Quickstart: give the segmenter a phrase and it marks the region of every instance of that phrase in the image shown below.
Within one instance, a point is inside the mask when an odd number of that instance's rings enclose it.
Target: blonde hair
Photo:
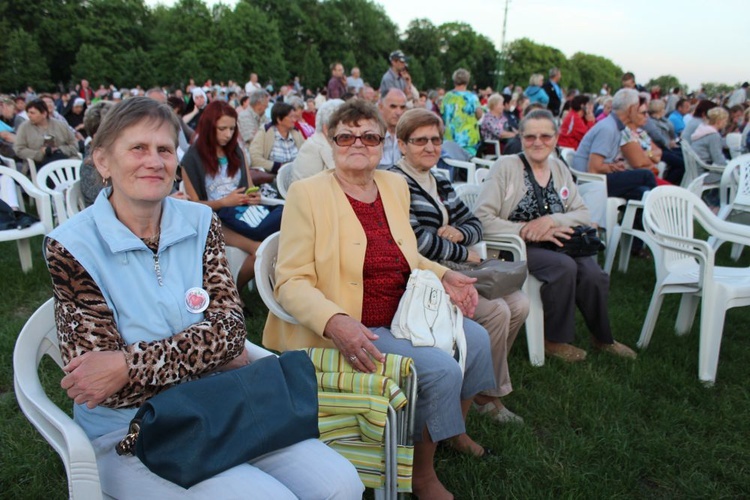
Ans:
[[[715,107],[708,111],[706,114],[707,121],[709,125],[714,125],[724,119],[728,119],[729,115],[726,109],[722,107]]]
[[[503,106],[504,104],[504,100],[503,96],[497,93],[493,93],[489,98],[487,102],[488,109],[491,110],[495,109],[497,105],[502,106]]]
[[[542,74],[532,74],[529,80],[529,85],[537,86],[541,86],[544,82],[544,78]]]

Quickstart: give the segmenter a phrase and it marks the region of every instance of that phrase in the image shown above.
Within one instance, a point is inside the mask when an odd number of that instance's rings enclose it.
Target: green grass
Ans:
[[[750,308],[730,310],[727,315],[716,386],[706,389],[697,379],[698,341],[698,318],[690,335],[678,337],[672,332],[679,298],[667,296],[650,345],[634,363],[591,352],[586,362],[572,365],[549,359],[541,369],[529,365],[524,334],[520,335],[509,358],[515,391],[504,402],[527,421],[525,426],[499,426],[473,413],[469,416],[469,431],[475,440],[493,449],[496,456],[482,461],[440,450],[436,460],[438,472],[448,488],[461,499],[530,498],[747,498],[750,488],[750,401],[747,379],[750,374],[749,334]],[[2,274],[0,309],[0,498],[66,498],[67,492],[65,474],[59,458],[27,421],[17,406],[12,387],[12,351],[17,334],[32,311],[50,296],[50,281],[39,255],[30,274],[22,274],[14,244],[4,243],[0,245],[0,267]],[[616,339],[633,346],[637,340],[654,284],[653,263],[634,259],[627,275],[614,272],[611,282],[611,317]],[[246,320],[251,340],[257,341],[265,319],[265,309],[255,293],[243,292],[253,314]],[[66,408],[70,406],[58,385],[60,371],[51,363],[44,363],[43,379],[54,400]],[[577,345],[589,349],[587,332],[580,321]],[[719,262],[728,265],[728,248],[721,249]],[[750,266],[750,252],[746,252],[739,265]]]

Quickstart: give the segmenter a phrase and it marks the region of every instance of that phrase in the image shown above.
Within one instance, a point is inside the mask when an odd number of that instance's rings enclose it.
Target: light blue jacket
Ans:
[[[211,209],[205,205],[168,198],[163,201],[159,247],[156,255],[117,218],[108,198],[111,189],[103,189],[94,204],[51,232],[48,236],[62,244],[93,278],[113,313],[115,323],[126,344],[159,340],[169,337],[202,320],[204,315],[189,312],[185,304],[185,292],[193,287],[203,288],[203,255],[211,220]],[[100,406],[90,410],[84,405],[74,405],[74,419],[92,439],[126,426],[138,409],[113,409]]]

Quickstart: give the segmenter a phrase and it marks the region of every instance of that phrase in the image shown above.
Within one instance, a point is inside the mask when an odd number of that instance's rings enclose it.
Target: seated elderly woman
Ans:
[[[303,119],[303,114],[305,110],[305,104],[301,97],[294,96],[287,101],[293,107],[297,120],[294,128],[300,132],[305,140],[309,138],[314,134],[316,130],[314,126],[312,126]]]
[[[316,131],[301,147],[292,167],[292,182],[305,178],[310,177],[324,170],[334,168],[333,156],[331,146],[328,137],[328,121],[337,108],[345,102],[340,99],[333,99],[325,102],[317,112]]]
[[[563,147],[577,149],[581,141],[590,128],[594,126],[595,120],[593,113],[593,107],[588,96],[584,95],[577,95],[572,99],[569,110],[562,121],[558,146]]]
[[[264,131],[260,130],[255,135],[249,149],[252,167],[260,167],[275,175],[283,164],[293,161],[296,157],[300,148],[304,142],[304,138],[295,127],[297,120],[297,115],[292,106],[283,102],[276,102],[271,109],[271,126]]]
[[[363,487],[350,463],[316,439],[307,440],[231,468],[186,490],[151,473],[135,456],[117,455],[115,445],[126,435],[129,422],[143,403],[170,387],[214,372],[230,370],[249,363],[244,347],[245,325],[239,298],[227,265],[219,222],[207,206],[168,198],[177,168],[176,149],[179,124],[171,109],[146,97],[135,97],[118,103],[105,117],[92,145],[94,165],[111,186],[102,191],[94,204],[51,232],[46,242],[46,256],[53,284],[57,329],[66,375],[60,383],[74,403],[74,418],[93,442],[103,492],[115,498],[201,498],[238,497],[250,493],[261,498],[352,498],[361,496]],[[205,309],[186,308],[186,292],[198,288],[206,297]]]
[[[545,354],[571,362],[585,360],[586,351],[570,345],[575,336],[575,307],[579,308],[592,335],[594,347],[618,356],[634,358],[635,354],[631,349],[613,339],[608,313],[608,298],[609,278],[591,257],[574,258],[555,250],[573,231],[573,226],[590,225],[590,217],[568,168],[551,154],[555,148],[558,131],[554,118],[548,110],[535,110],[526,114],[520,125],[520,134],[523,144],[523,155],[502,157],[490,170],[489,176],[483,184],[475,212],[483,225],[485,238],[491,240],[494,235],[516,234],[527,242],[527,261],[529,273],[542,282],[541,297],[544,309],[545,339]],[[544,207],[539,207],[535,193],[535,185],[539,187]],[[522,157],[529,163],[525,167]]]
[[[263,344],[280,351],[312,346],[337,347],[356,370],[366,372],[375,370],[371,358],[382,360],[382,352],[412,357],[419,377],[416,411],[413,489],[419,498],[443,499],[452,497],[439,481],[432,462],[438,441],[454,438],[453,447],[474,455],[481,455],[487,452],[466,435],[464,419],[473,398],[478,392],[494,389],[488,336],[481,326],[466,318],[463,325],[468,345],[465,374],[451,354],[434,347],[414,347],[409,340],[393,337],[390,327],[412,269],[429,269],[439,276],[448,294],[468,317],[473,314],[478,298],[471,279],[427,259],[418,252],[416,239],[409,222],[410,197],[407,185],[402,176],[376,169],[381,159],[385,125],[372,104],[356,99],[344,103],[330,118],[328,135],[332,145],[335,168],[292,184],[283,215],[276,271],[276,296],[279,302],[300,324],[289,324],[270,313],[263,334]]]
[[[406,177],[411,197],[410,219],[420,253],[431,260],[450,263],[479,262],[480,256],[470,247],[482,239],[481,223],[458,197],[450,182],[441,176],[434,175],[431,171],[440,158],[443,133],[443,123],[437,115],[424,109],[413,109],[406,112],[400,119],[396,129],[399,147],[403,155],[399,163],[389,169]],[[497,388],[477,395],[474,399],[480,413],[491,415],[499,423],[514,422],[522,423],[523,419],[506,408],[499,399],[512,392],[507,356],[520,329],[528,314],[529,300],[523,292],[517,291],[504,297],[490,300],[480,296],[473,319],[487,329],[490,338],[495,377]]]
[[[698,157],[707,164],[718,165],[726,165],[727,160],[722,151],[722,138],[721,133],[728,123],[729,115],[726,109],[721,107],[715,107],[707,112],[704,121],[698,125],[695,131],[691,134],[690,139],[691,144]]]
[[[492,94],[487,101],[488,111],[483,117],[480,127],[481,136],[484,141],[495,140],[505,143],[509,139],[515,137],[517,133],[508,122],[505,112],[506,97],[510,100],[510,96],[504,96],[499,94]]]
[[[22,123],[18,130],[13,148],[18,157],[25,160],[33,160],[38,168],[52,161],[75,157],[78,153],[78,144],[67,123],[51,118],[48,107],[42,99],[35,99],[27,104],[26,109],[28,120]]]

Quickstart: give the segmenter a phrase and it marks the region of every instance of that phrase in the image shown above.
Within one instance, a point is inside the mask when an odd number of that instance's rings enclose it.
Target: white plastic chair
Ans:
[[[691,182],[705,172],[716,172],[723,173],[724,166],[708,164],[701,160],[690,144],[686,141],[681,141],[681,146],[685,167],[685,172],[680,186],[687,188]],[[718,182],[704,183],[704,190],[714,189],[720,187]]]
[[[682,297],[675,327],[678,334],[688,333],[693,323],[699,300],[701,305],[699,363],[699,379],[710,385],[715,381],[726,309],[750,305],[750,268],[723,267],[715,265],[715,251],[709,243],[694,237],[694,222],[698,222],[709,234],[723,240],[750,246],[750,234],[746,226],[723,221],[716,217],[698,196],[684,189],[673,186],[661,186],[652,191],[645,201],[643,220],[646,231],[663,250],[656,260],[656,283],[639,341],[638,346],[644,349],[649,344],[664,296],[669,293],[680,293]]]
[[[65,198],[65,202],[67,217],[70,218],[81,211],[86,208],[82,192],[81,193],[80,179],[73,182],[66,191]]]
[[[474,211],[478,197],[482,189],[480,185],[476,184],[459,184],[454,187],[455,192],[459,198],[469,209],[472,213]]]
[[[293,162],[289,162],[282,165],[279,169],[277,173],[276,179],[276,183],[279,193],[283,198],[287,198],[287,192],[290,186],[293,181]]]
[[[93,500],[105,498],[111,498],[101,491],[99,473],[92,444],[81,427],[61,409],[50,400],[41,384],[38,371],[40,362],[44,355],[50,356],[61,369],[63,365],[60,353],[54,316],[54,299],[49,299],[37,309],[27,321],[18,336],[13,355],[14,382],[15,394],[22,412],[58,454],[63,462],[67,476],[69,498],[76,500]],[[245,345],[252,360],[274,354],[261,347],[246,341]]]
[[[38,188],[49,195],[53,202],[54,210],[58,226],[68,220],[68,211],[65,202],[67,189],[79,178],[81,160],[77,159],[66,159],[51,162],[42,167],[37,173],[35,183]],[[52,187],[48,186],[51,182]]]
[[[729,220],[746,225],[750,224],[750,153],[732,159],[725,168],[720,183],[720,209],[717,215],[721,220]],[[741,256],[743,245],[732,244],[731,257],[735,262]],[[708,240],[714,248],[718,248],[722,242],[717,239]]]
[[[726,144],[729,151],[732,159],[738,157],[742,152],[742,133],[734,132],[726,135]]]
[[[530,363],[534,366],[543,366],[545,361],[544,344],[544,316],[541,295],[541,289],[542,283],[529,273],[523,288],[530,301],[529,313],[525,323],[528,350]],[[526,261],[526,244],[519,236],[510,235],[494,236],[483,241],[489,250],[501,250],[511,252],[514,261]]]
[[[453,167],[465,170],[466,172],[467,183],[471,184],[475,182],[475,174],[476,166],[474,162],[470,161],[464,161],[456,160],[448,158],[443,158],[446,164]],[[453,185],[456,185],[455,181]]]
[[[20,261],[23,272],[29,271],[32,267],[32,255],[30,245],[30,239],[36,236],[45,235],[52,230],[52,223],[51,204],[49,196],[40,190],[24,175],[16,170],[6,167],[0,166],[0,175],[6,175],[11,177],[20,188],[36,201],[40,222],[34,223],[30,227],[22,229],[11,229],[0,231],[0,241],[16,241],[18,249]]]

